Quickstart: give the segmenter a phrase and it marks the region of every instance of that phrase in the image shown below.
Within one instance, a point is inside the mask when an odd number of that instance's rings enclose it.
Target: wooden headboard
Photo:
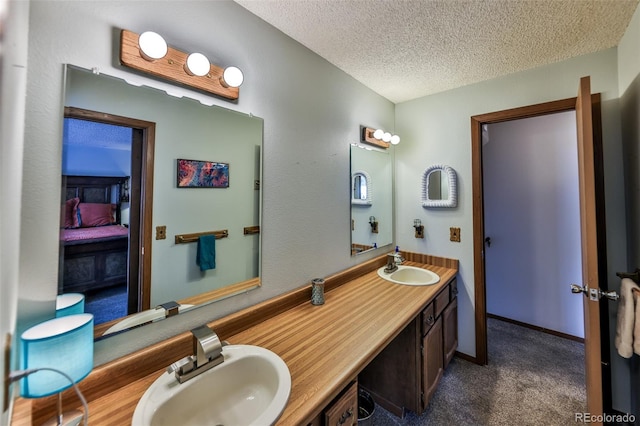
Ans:
[[[81,203],[111,203],[116,204],[116,220],[118,224],[121,223],[120,212],[120,201],[124,183],[130,178],[127,176],[120,176],[116,177],[110,176],[86,176],[62,175],[62,183],[64,190],[64,197],[65,201],[73,198],[79,198]]]

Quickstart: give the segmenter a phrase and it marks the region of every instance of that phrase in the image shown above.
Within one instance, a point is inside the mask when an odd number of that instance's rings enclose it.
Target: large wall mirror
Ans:
[[[393,205],[392,156],[389,151],[352,143],[350,150],[351,184],[351,254],[355,255],[393,243]]]
[[[206,106],[194,100],[174,97],[156,89],[131,85],[122,80],[67,65],[66,76],[62,176],[59,294],[80,293],[85,295],[85,311],[94,314],[97,338],[166,318],[204,304],[245,292],[260,285],[260,257],[261,179],[263,120],[216,106]],[[183,165],[182,173],[194,173],[193,187],[178,186],[178,159],[196,160]],[[197,261],[204,251],[215,256],[215,268],[201,269]],[[216,234],[215,240],[208,239],[199,252],[199,235]],[[207,175],[216,173],[214,186]]]

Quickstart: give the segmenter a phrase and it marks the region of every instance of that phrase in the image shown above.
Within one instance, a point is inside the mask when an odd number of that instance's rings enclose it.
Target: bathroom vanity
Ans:
[[[327,418],[346,424],[354,424],[357,412],[354,408],[358,380],[375,392],[376,384],[370,378],[371,373],[385,364],[385,359],[411,333],[413,340],[413,357],[419,358],[418,348],[424,345],[426,357],[421,358],[426,367],[422,374],[428,377],[425,395],[432,392],[446,361],[455,351],[455,294],[458,260],[403,252],[407,264],[432,270],[441,277],[438,283],[425,286],[412,286],[395,284],[379,277],[376,270],[385,265],[386,256],[381,256],[326,278],[325,283],[325,304],[317,306],[310,304],[311,290],[308,285],[207,324],[222,339],[231,343],[261,346],[275,353],[285,361],[291,373],[291,391],[288,403],[277,424],[286,425],[324,424]],[[191,353],[191,333],[187,332],[97,368],[79,384],[89,402],[90,424],[115,425],[130,424],[135,407],[145,391],[165,370],[167,365]],[[19,399],[15,402],[14,425],[40,424],[55,412],[56,396],[31,400]],[[80,406],[73,390],[66,390],[63,395],[65,409]],[[397,406],[417,409],[408,403],[398,401]],[[393,395],[384,397],[394,402]],[[432,365],[432,357],[439,360]]]

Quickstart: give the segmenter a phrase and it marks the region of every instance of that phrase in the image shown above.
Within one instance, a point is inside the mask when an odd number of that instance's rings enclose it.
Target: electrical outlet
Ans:
[[[156,229],[156,240],[161,240],[166,239],[166,226],[157,226]]]
[[[461,241],[460,236],[460,232],[461,232],[459,227],[450,227],[450,241],[455,242],[459,242]]]

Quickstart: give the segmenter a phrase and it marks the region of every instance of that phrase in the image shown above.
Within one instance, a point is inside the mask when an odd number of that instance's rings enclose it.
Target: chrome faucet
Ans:
[[[220,341],[216,333],[211,330],[208,326],[204,325],[191,330],[193,337],[193,350],[194,354],[177,361],[167,368],[167,372],[174,373],[179,383],[183,383],[192,378],[220,364],[224,361],[224,357],[222,353],[222,348],[228,344],[224,341]]]
[[[397,270],[399,268],[398,267],[395,261],[395,253],[391,253],[387,254],[387,262],[386,266],[384,270],[385,273],[391,273]]]

